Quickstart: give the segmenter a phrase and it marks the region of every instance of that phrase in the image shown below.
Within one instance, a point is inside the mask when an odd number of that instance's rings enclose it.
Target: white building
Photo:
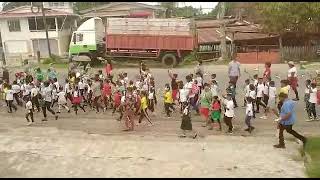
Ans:
[[[10,64],[10,61],[26,59],[31,59],[37,56],[37,51],[40,51],[41,57],[48,57],[48,50],[45,29],[41,10],[37,8],[33,8],[33,11],[30,6],[17,7],[17,8],[2,12],[0,12],[0,25],[1,41],[7,64]],[[61,56],[67,55],[70,40],[72,32],[76,26],[76,20],[79,16],[73,13],[72,4],[68,2],[44,2],[44,8],[50,8],[45,11],[47,26],[48,24],[48,30],[51,52],[56,55]]]

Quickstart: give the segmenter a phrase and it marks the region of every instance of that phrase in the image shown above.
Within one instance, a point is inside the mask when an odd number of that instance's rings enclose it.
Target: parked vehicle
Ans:
[[[161,61],[164,64],[168,66],[175,66],[182,61],[184,57],[194,50],[197,45],[196,37],[191,24],[192,24],[190,19],[155,19],[133,18],[108,18],[106,24],[104,26],[101,18],[95,17],[84,22],[73,34],[69,49],[69,58],[76,62],[79,56],[86,56],[88,60],[95,61],[100,58],[106,59],[109,58],[129,58],[152,59]]]

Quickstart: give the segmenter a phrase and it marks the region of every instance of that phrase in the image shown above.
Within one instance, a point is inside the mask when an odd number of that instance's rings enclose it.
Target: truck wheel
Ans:
[[[176,58],[175,54],[165,54],[162,58],[162,60],[161,58],[163,64],[167,66],[175,67],[177,64],[177,56]]]

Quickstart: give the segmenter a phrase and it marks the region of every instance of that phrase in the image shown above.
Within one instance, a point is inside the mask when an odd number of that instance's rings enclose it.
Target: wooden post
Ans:
[[[283,59],[283,57],[282,50],[283,52],[282,38],[281,34],[280,34],[279,38],[279,42],[280,56],[280,61],[284,60]]]

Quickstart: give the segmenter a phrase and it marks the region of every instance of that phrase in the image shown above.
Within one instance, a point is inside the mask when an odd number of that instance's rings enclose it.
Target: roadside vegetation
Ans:
[[[306,170],[307,176],[311,178],[320,178],[320,137],[312,137],[311,139],[310,137],[306,146],[305,152],[310,156],[311,160],[312,161],[307,163]]]

